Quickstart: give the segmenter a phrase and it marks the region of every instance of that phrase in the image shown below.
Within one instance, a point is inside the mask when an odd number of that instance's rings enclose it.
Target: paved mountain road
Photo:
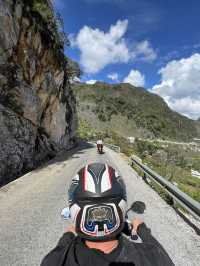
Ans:
[[[146,210],[144,216],[147,226],[151,228],[153,234],[166,250],[176,265],[195,266],[199,265],[200,257],[200,239],[188,225],[149,187],[140,179],[137,176],[121,155],[114,152],[106,148],[106,153],[102,155],[97,154],[96,149],[92,146],[88,145],[72,153],[61,155],[45,167],[31,172],[0,189],[0,266],[35,266],[39,265],[44,255],[54,247],[69,222],[61,219],[60,214],[67,201],[67,190],[71,178],[79,168],[88,162],[93,162],[98,161],[110,163],[112,166],[117,167],[119,172],[123,174],[126,183],[129,203],[138,200],[143,201],[146,205]]]

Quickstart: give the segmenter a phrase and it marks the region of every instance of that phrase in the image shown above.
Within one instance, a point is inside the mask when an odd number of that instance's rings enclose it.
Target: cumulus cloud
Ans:
[[[112,80],[115,81],[119,82],[117,81],[119,81],[119,77],[117,73],[111,73],[110,75],[109,73],[107,77]]]
[[[161,75],[161,83],[154,86],[151,91],[163,97],[170,107],[176,111],[181,113],[191,118],[196,119],[200,116],[200,54],[196,53],[190,57],[179,60],[174,60],[170,62],[164,67],[159,70],[159,72]]]
[[[147,61],[151,61],[156,58],[156,54],[148,41],[144,41],[139,43],[134,47],[130,50],[124,37],[127,31],[128,25],[128,19],[125,20],[118,20],[115,25],[111,25],[108,32],[104,32],[97,28],[94,29],[88,26],[84,26],[75,37],[71,35],[71,40],[72,44],[79,48],[80,52],[80,61],[86,73],[96,73],[103,69],[106,65],[117,63],[126,63],[138,57],[140,59]]]
[[[145,76],[140,73],[141,72],[137,70],[133,70],[133,68],[128,75],[128,76],[124,78],[123,83],[130,83],[130,84],[135,86],[138,87],[144,87],[145,83]]]
[[[157,58],[157,54],[156,53],[152,47],[149,41],[145,40],[145,41],[140,42],[136,45],[135,50],[133,53],[134,58],[135,57],[139,57],[137,58],[144,61],[153,61]]]
[[[76,45],[76,38],[75,34],[71,33],[68,35],[68,39],[70,43],[70,45],[71,47],[75,47]]]
[[[130,57],[128,49],[124,39],[122,38],[126,32],[128,24],[128,20],[123,21],[119,20],[116,24],[111,26],[109,31],[106,33],[98,29],[93,29],[87,26],[83,27],[78,34],[76,39],[76,43],[81,52],[81,56],[80,61],[84,68],[86,72],[91,73],[96,73],[102,69],[107,65],[113,63],[125,63],[129,61]]]
[[[96,80],[91,79],[91,80],[86,81],[86,84],[92,85],[96,83],[98,81]]]

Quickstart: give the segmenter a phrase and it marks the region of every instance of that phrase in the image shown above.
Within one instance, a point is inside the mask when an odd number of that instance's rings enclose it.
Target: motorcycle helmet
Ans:
[[[123,230],[125,218],[127,201],[125,184],[117,171],[107,164],[97,163],[92,163],[82,168],[75,176],[72,180],[68,193],[69,205],[71,217],[75,226],[77,234],[82,238],[94,241],[103,241],[113,239]]]

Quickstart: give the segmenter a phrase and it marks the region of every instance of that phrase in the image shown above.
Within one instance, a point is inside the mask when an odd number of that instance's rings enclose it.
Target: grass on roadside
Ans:
[[[200,156],[198,152],[195,152],[189,149],[184,149],[181,147],[170,145],[163,145],[157,142],[151,143],[153,142],[144,141],[136,139],[135,144],[130,144],[124,137],[117,134],[111,130],[102,131],[98,131],[93,128],[87,121],[81,120],[79,124],[79,128],[78,133],[80,138],[89,141],[95,141],[98,139],[103,139],[105,143],[113,144],[119,146],[121,150],[121,152],[128,156],[134,154],[141,158],[144,163],[153,170],[165,178],[170,182],[174,184],[181,190],[199,202],[200,202],[200,179],[191,176],[191,170],[192,166],[195,170],[199,170],[200,160]],[[170,203],[171,201],[170,197],[167,194],[157,183],[151,182],[151,187],[156,190],[163,199]],[[139,174],[141,173],[136,169]]]

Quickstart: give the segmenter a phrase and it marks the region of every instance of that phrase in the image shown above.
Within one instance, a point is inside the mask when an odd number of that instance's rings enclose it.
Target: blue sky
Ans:
[[[200,117],[200,33],[199,29],[200,21],[199,10],[200,12],[200,0],[167,0],[66,0],[54,0],[56,9],[60,12],[64,20],[65,30],[68,34],[71,40],[71,47],[67,47],[66,54],[73,59],[79,62],[83,71],[82,81],[89,82],[100,80],[111,83],[122,82],[128,82],[137,86],[143,86],[149,90],[160,95],[168,104],[173,109],[187,116],[195,119]]]

